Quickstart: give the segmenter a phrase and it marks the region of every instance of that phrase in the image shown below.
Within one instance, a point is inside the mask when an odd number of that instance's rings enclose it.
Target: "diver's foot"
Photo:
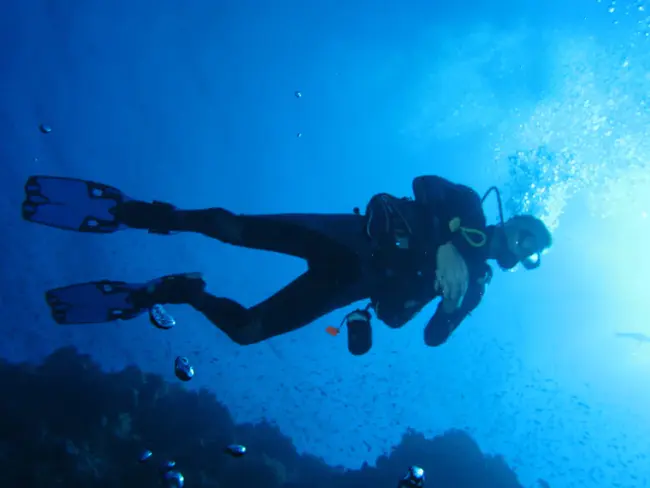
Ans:
[[[202,273],[181,273],[162,277],[151,281],[141,289],[133,293],[131,298],[136,306],[143,308],[150,308],[157,304],[188,304],[193,305],[200,302],[205,290],[206,284],[202,277]]]
[[[176,207],[168,203],[155,201],[151,203],[137,200],[130,200],[118,204],[113,211],[116,218],[120,223],[134,229],[145,229],[152,233],[163,234],[168,234],[178,227],[176,212]]]

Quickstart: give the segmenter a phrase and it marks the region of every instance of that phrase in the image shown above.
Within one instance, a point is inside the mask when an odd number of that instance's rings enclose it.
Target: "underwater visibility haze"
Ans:
[[[647,314],[650,223],[650,6],[641,1],[368,1],[71,1],[30,0],[0,4],[0,173],[2,184],[3,259],[0,430],[0,464],[7,487],[422,487],[599,487],[638,488],[650,486],[648,443],[650,436],[650,324]],[[470,284],[481,278],[485,296],[429,280],[432,295],[460,294],[481,304],[438,342],[427,326],[439,302],[417,304],[405,324],[392,325],[389,313],[357,291],[336,310],[299,329],[308,293],[281,300],[276,329],[293,331],[268,338],[214,325],[216,310],[231,310],[228,321],[247,310],[215,297],[228,297],[248,308],[270,296],[308,269],[300,247],[312,232],[291,234],[295,220],[275,228],[262,218],[241,219],[235,215],[338,214],[346,222],[367,222],[373,203],[403,224],[412,217],[396,212],[430,198],[434,182],[468,186],[480,197],[495,186],[482,205],[488,224],[449,213],[449,238],[462,252],[443,255],[467,263]],[[67,286],[103,280],[110,283],[83,293],[128,298],[135,318],[66,308]],[[351,355],[340,323],[367,325],[372,315],[372,347]],[[499,225],[499,200],[506,219],[528,213],[551,232],[514,233]],[[337,284],[346,253],[320,254],[308,266]],[[113,210],[128,200],[154,202],[155,225]],[[536,238],[539,267],[516,263],[527,236]],[[237,247],[244,241],[273,250],[264,228],[292,249],[281,254]],[[110,209],[105,221],[86,220],[86,232],[73,232],[84,217]],[[498,260],[492,277],[469,255]],[[500,250],[516,255],[511,271],[503,271]],[[169,290],[180,282],[193,292],[180,298]],[[47,227],[64,213],[68,230]],[[323,282],[306,281],[298,289],[321,289]],[[34,208],[48,203],[45,218]],[[115,206],[96,210],[96,200]],[[162,217],[184,215],[172,224]],[[205,222],[224,222],[216,231]]]

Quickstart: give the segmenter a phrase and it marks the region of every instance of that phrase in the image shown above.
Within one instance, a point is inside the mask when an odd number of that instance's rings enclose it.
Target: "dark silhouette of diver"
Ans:
[[[161,304],[189,304],[240,345],[252,344],[301,328],[320,317],[360,300],[370,299],[369,307],[347,314],[341,325],[347,325],[349,350],[356,355],[367,353],[372,343],[370,312],[393,329],[404,326],[428,303],[439,296],[442,300],[423,333],[426,345],[441,346],[462,321],[478,305],[493,274],[486,260],[495,260],[502,269],[510,270],[520,263],[529,270],[539,266],[541,253],[551,246],[551,234],[540,220],[530,215],[518,215],[504,222],[498,190],[492,187],[482,199],[473,189],[435,176],[420,176],[413,180],[414,198],[398,198],[384,193],[373,196],[363,214],[357,209],[349,214],[238,215],[222,208],[182,210],[168,203],[136,201],[115,188],[83,180],[45,176],[30,176],[25,186],[26,198],[21,209],[24,220],[78,232],[110,233],[124,229],[143,229],[152,233],[197,232],[232,245],[280,253],[306,259],[309,270],[266,300],[248,309],[233,300],[208,294],[201,273],[174,274],[140,284],[106,280],[73,285],[48,291],[45,297],[58,324],[95,323],[131,319]],[[499,225],[487,225],[482,203],[492,190],[496,192],[500,214]],[[335,336],[341,327],[327,329]]]

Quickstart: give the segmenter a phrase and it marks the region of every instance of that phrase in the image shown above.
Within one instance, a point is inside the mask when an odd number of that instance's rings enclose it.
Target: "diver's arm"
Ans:
[[[424,305],[413,302],[409,302],[403,303],[399,301],[387,300],[382,302],[374,301],[373,305],[375,313],[379,319],[391,328],[400,328],[410,321],[416,315],[420,312]]]
[[[433,317],[429,321],[424,332],[424,337],[426,345],[434,347],[444,344],[454,331],[462,322],[479,304],[485,291],[485,283],[474,282],[470,285],[459,309],[451,313],[446,313],[443,308],[442,301],[438,304],[437,309]]]

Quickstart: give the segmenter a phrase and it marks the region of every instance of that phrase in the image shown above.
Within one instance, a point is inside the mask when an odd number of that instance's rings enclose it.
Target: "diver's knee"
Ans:
[[[211,208],[206,210],[207,216],[214,233],[214,237],[218,238],[222,242],[234,245],[240,245],[243,241],[243,222],[239,216],[223,208]]]
[[[230,339],[237,344],[241,346],[247,346],[255,344],[262,342],[263,339],[244,335],[236,334],[229,334]]]
[[[257,320],[252,320],[227,333],[231,340],[237,344],[243,346],[253,345],[263,341],[266,338],[264,334],[261,321]]]

